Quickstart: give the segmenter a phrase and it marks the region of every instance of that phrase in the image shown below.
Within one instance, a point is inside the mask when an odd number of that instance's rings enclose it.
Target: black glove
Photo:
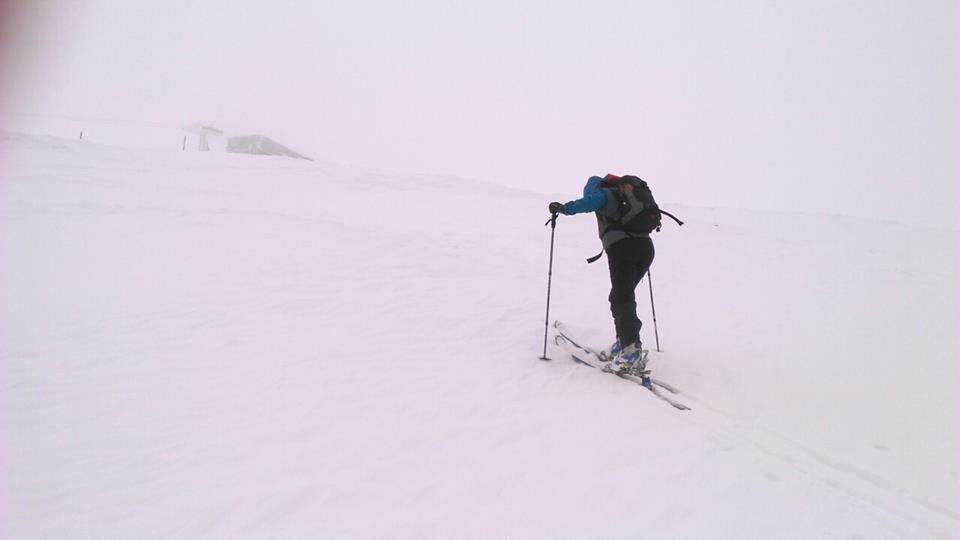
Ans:
[[[562,213],[563,204],[562,204],[558,202],[551,202],[548,207],[548,209],[551,214],[555,214]]]

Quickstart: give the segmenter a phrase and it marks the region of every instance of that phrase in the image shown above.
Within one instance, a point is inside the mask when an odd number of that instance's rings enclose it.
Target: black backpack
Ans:
[[[606,226],[601,234],[601,238],[610,230],[620,230],[630,235],[648,235],[655,230],[660,231],[662,215],[666,215],[682,226],[683,222],[668,212],[659,208],[647,183],[638,177],[631,175],[626,175],[621,177],[606,179],[601,182],[600,187],[608,189],[617,199],[618,216],[613,219],[607,219]],[[599,254],[586,260],[589,264],[594,262],[602,256],[603,250]]]
[[[599,187],[609,189],[617,199],[618,217],[609,223],[606,230],[621,230],[628,233],[646,235],[661,228],[661,212],[647,183],[638,177],[630,174],[619,178],[612,178],[601,183]]]

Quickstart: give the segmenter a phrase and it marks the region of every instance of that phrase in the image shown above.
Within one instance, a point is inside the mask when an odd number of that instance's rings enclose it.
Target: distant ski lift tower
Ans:
[[[201,122],[185,128],[185,131],[198,136],[198,151],[209,151],[210,149],[208,137],[213,136],[220,136],[224,134],[224,132],[214,127],[214,122]]]

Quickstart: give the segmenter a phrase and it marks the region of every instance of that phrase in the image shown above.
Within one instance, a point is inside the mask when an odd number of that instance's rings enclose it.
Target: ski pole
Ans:
[[[649,268],[647,274],[650,296],[650,300],[652,312],[652,316],[654,327],[655,332],[656,348],[657,352],[661,352],[658,333],[657,322],[654,300],[652,283],[652,279]]]
[[[558,214],[554,212],[551,217],[544,225],[551,225],[550,254],[548,272],[548,282],[546,308],[545,326],[545,330],[543,350],[543,355],[538,359],[546,361],[552,360],[546,354],[547,344],[549,329],[549,318],[550,302],[552,279],[552,271],[556,222]]]

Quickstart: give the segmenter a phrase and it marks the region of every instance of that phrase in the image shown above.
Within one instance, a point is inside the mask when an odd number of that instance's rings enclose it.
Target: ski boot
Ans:
[[[619,341],[615,341],[609,348],[599,352],[598,355],[600,362],[608,362],[620,354],[621,350],[622,350],[620,346]]]
[[[604,370],[617,374],[626,374],[642,376],[646,373],[646,356],[643,352],[640,341],[638,341],[620,350],[604,368]]]

